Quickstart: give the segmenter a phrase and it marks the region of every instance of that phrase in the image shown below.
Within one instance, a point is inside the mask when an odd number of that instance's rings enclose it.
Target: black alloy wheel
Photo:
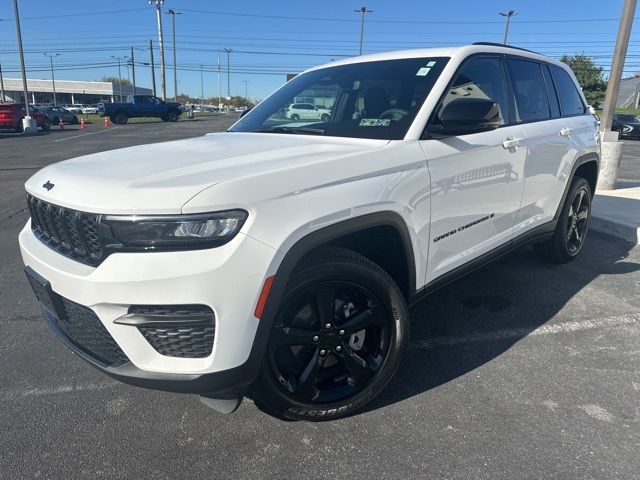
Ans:
[[[567,248],[570,255],[574,256],[581,248],[586,236],[588,222],[590,210],[589,192],[585,188],[581,188],[576,191],[567,214]]]
[[[178,112],[174,111],[169,111],[166,116],[167,117],[167,121],[172,122],[177,122],[179,118],[179,116]]]
[[[128,122],[128,118],[126,114],[121,112],[114,114],[113,121],[113,123],[115,123],[119,125],[124,125]]]
[[[580,254],[585,244],[588,231],[591,210],[592,190],[590,185],[584,178],[576,177],[572,183],[563,206],[552,239],[534,245],[534,249],[545,258],[556,263],[564,263],[572,260]]]
[[[345,249],[327,248],[307,260],[292,278],[273,325],[260,378],[255,386],[258,404],[280,417],[310,420],[328,420],[348,415],[370,401],[383,389],[397,369],[408,337],[408,311],[401,292],[386,272],[366,258]]]

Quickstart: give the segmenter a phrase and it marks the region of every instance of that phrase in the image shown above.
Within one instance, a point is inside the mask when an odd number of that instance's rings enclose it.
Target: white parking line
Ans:
[[[52,395],[59,394],[82,391],[88,391],[105,389],[123,386],[123,383],[112,381],[107,382],[79,385],[64,385],[55,387],[26,389],[4,389],[0,391],[0,400],[6,401],[23,399],[27,397],[34,397],[46,395]]]
[[[435,337],[425,340],[414,342],[410,345],[410,349],[422,350],[445,346],[452,346],[467,343],[500,341],[501,340],[519,339],[528,336],[533,336],[575,332],[608,327],[616,327],[639,324],[640,322],[640,312],[632,314],[599,319],[570,322],[564,322],[541,326],[533,330],[522,328],[516,328],[457,336],[447,336]]]
[[[91,135],[108,132],[112,130],[118,128],[116,127],[112,127],[110,128],[106,128],[103,130],[92,132],[82,134],[69,137],[62,138],[60,139],[54,140],[54,142],[58,142],[72,139]]]

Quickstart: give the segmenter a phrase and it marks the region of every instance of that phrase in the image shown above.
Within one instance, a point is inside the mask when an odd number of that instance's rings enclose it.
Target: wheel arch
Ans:
[[[587,176],[586,180],[589,182],[593,195],[595,192],[599,172],[600,160],[600,156],[595,152],[591,152],[577,158],[573,165],[571,173],[565,187],[561,200],[554,216],[554,222],[558,220],[563,206],[565,202],[573,181],[576,176]]]

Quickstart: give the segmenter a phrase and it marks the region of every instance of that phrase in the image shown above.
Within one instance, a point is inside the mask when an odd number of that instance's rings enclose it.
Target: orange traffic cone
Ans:
[[[84,118],[81,118],[80,125],[80,129],[84,129],[87,128],[85,123]]]
[[[60,130],[64,130],[64,124],[61,118],[59,121],[59,125],[58,125]]]
[[[104,117],[104,127],[108,127],[110,126],[110,122],[109,117]]]

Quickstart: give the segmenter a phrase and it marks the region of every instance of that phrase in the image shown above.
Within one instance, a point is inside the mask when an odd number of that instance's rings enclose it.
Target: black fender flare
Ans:
[[[373,227],[387,226],[395,229],[401,238],[408,267],[409,276],[408,283],[411,295],[416,291],[416,279],[415,256],[408,228],[405,221],[400,214],[392,211],[381,211],[352,218],[332,224],[310,233],[299,240],[288,250],[278,268],[267,299],[263,313],[260,319],[249,357],[245,363],[233,369],[241,373],[247,386],[257,378],[266,350],[268,339],[289,279],[299,261],[308,253],[314,249],[326,244],[343,236]]]
[[[591,162],[595,162],[597,171],[599,174],[600,162],[600,157],[596,152],[591,152],[577,158],[572,167],[571,174],[565,186],[563,194],[553,219],[555,229],[555,224],[558,220],[570,188],[576,173],[579,167],[585,164]],[[596,183],[597,181],[597,174],[596,176]]]

